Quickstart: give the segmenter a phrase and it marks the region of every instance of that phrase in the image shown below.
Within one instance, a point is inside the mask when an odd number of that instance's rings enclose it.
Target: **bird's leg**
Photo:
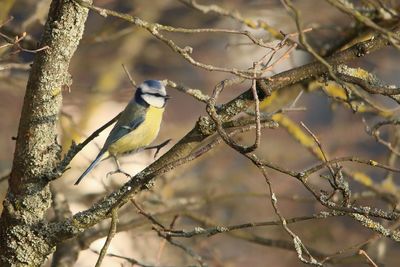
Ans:
[[[110,156],[114,159],[114,160],[117,167],[117,169],[106,174],[108,175],[105,176],[109,177],[109,176],[114,174],[117,173],[121,173],[125,175],[129,178],[131,178],[131,175],[128,173],[122,170],[119,162],[117,156],[113,155]]]
[[[156,149],[156,151],[154,155],[154,157],[155,159],[161,149],[169,143],[172,139],[169,139],[165,141],[160,144],[152,146],[149,146],[145,148],[145,150],[154,149]]]
[[[172,139],[168,139],[160,144],[152,146],[148,146],[140,149],[134,149],[130,151],[125,152],[121,155],[124,156],[137,153],[138,152],[144,150],[156,149],[156,151],[154,157],[155,158],[158,154],[161,149],[162,148],[168,144]],[[117,162],[117,166],[119,166],[118,164]]]

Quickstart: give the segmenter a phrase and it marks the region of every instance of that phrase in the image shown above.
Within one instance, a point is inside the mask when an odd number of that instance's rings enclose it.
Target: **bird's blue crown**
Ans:
[[[156,80],[147,80],[142,83],[146,85],[149,87],[157,89],[162,89],[163,86],[162,85],[160,81]]]

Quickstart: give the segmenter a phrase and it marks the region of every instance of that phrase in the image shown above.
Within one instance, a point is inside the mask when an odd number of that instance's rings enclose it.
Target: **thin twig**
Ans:
[[[166,85],[177,90],[185,93],[195,98],[197,100],[206,103],[209,101],[210,97],[202,92],[202,90],[198,89],[190,88],[185,86],[181,84],[179,84],[171,80],[165,80],[163,81],[167,84]]]
[[[176,230],[168,229],[165,233],[169,236],[173,237],[177,237],[190,238],[194,236],[201,235],[212,236],[217,234],[224,233],[241,229],[258,227],[267,226],[271,226],[282,225],[282,222],[279,218],[279,220],[260,222],[251,222],[233,225],[225,226],[221,225],[208,228],[205,229],[200,227],[196,227],[192,230],[188,231],[189,230]],[[289,224],[316,219],[325,219],[329,217],[338,216],[343,216],[344,213],[337,212],[322,212],[314,214],[310,216],[294,217],[295,218],[286,219],[286,223]]]
[[[255,44],[262,47],[272,49],[269,45],[265,44],[262,40],[259,40],[251,35],[251,33],[247,31],[239,31],[227,29],[197,29],[177,28],[156,23],[151,23],[137,17],[107,9],[98,7],[90,4],[82,0],[73,0],[82,6],[94,11],[103,16],[111,16],[119,18],[129,22],[141,28],[145,29],[156,38],[171,48],[175,52],[182,56],[186,60],[193,65],[209,71],[216,71],[230,73],[243,78],[252,79],[254,71],[250,70],[241,70],[234,68],[219,67],[202,63],[194,59],[191,55],[193,51],[193,48],[187,46],[182,48],[175,43],[175,42],[161,34],[162,31],[169,32],[173,32],[190,34],[205,33],[222,33],[243,35],[247,37]]]
[[[309,251],[302,242],[300,238],[287,226],[287,222],[281,213],[277,205],[277,198],[273,190],[272,185],[265,169],[256,158],[253,154],[253,157],[248,157],[259,169],[264,177],[267,184],[269,192],[271,196],[270,200],[274,210],[275,214],[278,216],[282,226],[284,229],[292,238],[295,250],[300,261],[304,263],[313,265],[318,266],[322,266],[322,264],[317,261],[310,253]],[[306,255],[308,259],[307,259],[302,255]]]
[[[137,84],[136,83],[132,77],[129,71],[123,63],[122,66],[124,70],[124,71],[127,76],[133,87],[133,88],[137,88]]]
[[[378,266],[370,257],[364,250],[360,249],[358,253],[366,258],[369,264],[373,267],[378,267]]]
[[[174,240],[163,233],[158,229],[155,229],[155,230],[158,234],[161,237],[169,243],[174,246],[179,248],[187,254],[189,255],[200,264],[200,266],[204,267],[208,266],[207,264],[201,256],[191,249],[182,243]]]
[[[107,236],[107,238],[100,252],[99,256],[95,265],[95,267],[100,267],[105,256],[108,248],[111,243],[112,240],[116,233],[118,221],[118,211],[117,209],[113,209],[111,212],[112,216],[111,217],[111,223],[109,232]]]
[[[134,206],[135,206],[139,213],[140,214],[147,218],[149,220],[154,224],[158,226],[162,229],[166,229],[167,228],[150,214],[143,210],[136,202],[132,197],[131,202]]]

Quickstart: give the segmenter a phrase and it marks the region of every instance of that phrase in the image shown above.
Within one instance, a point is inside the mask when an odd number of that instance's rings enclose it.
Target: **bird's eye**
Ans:
[[[166,96],[159,93],[151,93],[147,92],[145,93],[144,94],[144,95],[148,95],[158,97],[166,98]]]

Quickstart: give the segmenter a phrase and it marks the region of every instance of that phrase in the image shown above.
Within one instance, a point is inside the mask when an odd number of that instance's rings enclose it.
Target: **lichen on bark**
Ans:
[[[71,0],[53,0],[50,8],[48,17],[41,40],[40,47],[49,47],[36,54],[27,85],[19,126],[12,171],[9,181],[9,190],[3,204],[4,208],[0,221],[0,266],[40,266],[54,249],[54,243],[49,241],[43,227],[45,213],[51,204],[51,195],[46,176],[58,163],[60,155],[60,149],[56,141],[57,133],[57,122],[62,100],[62,87],[70,85],[70,76],[68,72],[68,66],[82,36],[88,11]]]

